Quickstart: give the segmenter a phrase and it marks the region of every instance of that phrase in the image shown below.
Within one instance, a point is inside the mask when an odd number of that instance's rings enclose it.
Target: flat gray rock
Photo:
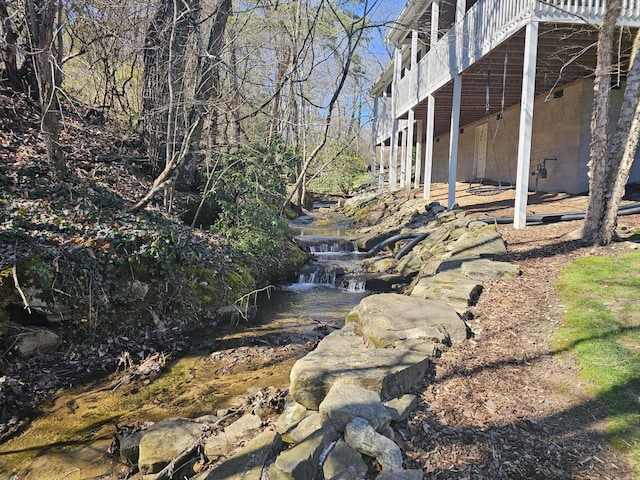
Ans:
[[[418,401],[416,395],[410,394],[406,394],[398,398],[394,398],[384,402],[385,407],[386,407],[391,415],[393,421],[401,421],[406,420],[412,411],[417,407]]]
[[[482,282],[468,278],[462,274],[458,269],[452,271],[442,272],[432,276],[423,277],[419,279],[410,296],[421,299],[437,300],[447,303],[457,311],[463,313],[467,310],[469,305],[474,305],[478,299],[483,287]],[[466,329],[463,337],[460,330],[458,338],[451,338],[455,341],[463,340],[466,336]]]
[[[342,439],[340,439],[327,457],[323,465],[324,478],[328,480],[347,478],[354,478],[352,479],[362,478],[366,475],[368,468],[361,455],[351,447]]]
[[[145,431],[140,441],[138,465],[141,474],[145,475],[160,472],[165,466],[199,439],[203,428],[203,424],[182,418],[169,418],[155,424]]]
[[[33,356],[37,354],[44,354],[54,352],[61,342],[60,336],[47,328],[39,327],[35,327],[20,333],[17,337],[14,347],[21,357],[25,358]]]
[[[330,443],[335,442],[339,437],[338,432],[331,427],[324,427],[303,441],[278,455],[275,462],[269,468],[269,476],[270,480],[307,480],[315,478],[320,470],[320,456]]]
[[[276,431],[281,434],[284,434],[300,423],[308,414],[308,410],[303,406],[294,401],[290,403],[279,417],[276,423]]]
[[[379,394],[356,385],[343,384],[339,382],[334,384],[325,398],[319,406],[319,411],[323,422],[328,422],[335,426],[338,431],[344,431],[347,424],[357,417],[364,418],[376,431],[382,431],[388,427],[392,419],[391,415],[381,401]]]
[[[309,437],[314,433],[322,428],[323,424],[323,420],[320,413],[315,411],[309,411],[308,415],[287,433],[283,436],[283,440],[288,443],[298,443]]]
[[[351,324],[338,331],[333,332],[321,341],[316,349],[295,363],[290,373],[290,392],[295,401],[311,410],[317,410],[333,384],[340,380],[344,383],[357,385],[376,392],[383,398],[396,397],[408,392],[415,383],[422,378],[430,365],[430,357],[424,353],[396,348],[396,349],[373,348],[365,339],[356,334],[356,324]]]
[[[415,293],[415,287],[414,292],[410,297],[390,293],[366,296],[352,311],[347,317],[346,322],[356,322],[364,336],[377,346],[403,348],[403,341],[412,341],[419,340],[446,343],[449,338],[453,341],[460,341],[467,338],[467,326],[453,308],[442,301],[436,301],[431,297],[421,297]]]
[[[252,437],[261,428],[262,422],[259,416],[251,414],[246,414],[228,426],[223,431],[216,435],[210,436],[205,443],[204,450],[205,454],[210,458],[215,458],[224,455],[229,452],[234,444],[241,440]]]
[[[496,230],[495,226],[490,225],[472,231],[468,230],[455,241],[447,246],[448,256],[459,258],[488,258],[492,259],[498,256],[506,254],[506,248],[501,235]]]
[[[518,266],[507,262],[495,261],[487,259],[478,259],[463,262],[460,268],[461,273],[466,277],[478,281],[497,280],[502,278],[519,276],[522,272]]]
[[[272,459],[276,456],[282,446],[282,442],[278,433],[273,431],[265,431],[247,443],[236,455],[222,463],[211,471],[202,473],[194,478],[197,480],[260,480],[262,476],[263,467]]]

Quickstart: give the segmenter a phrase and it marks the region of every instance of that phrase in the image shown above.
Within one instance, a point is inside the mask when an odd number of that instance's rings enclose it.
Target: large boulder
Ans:
[[[435,341],[445,343],[449,338],[453,341],[461,341],[467,338],[467,327],[465,323],[452,307],[443,302],[399,295],[390,293],[367,296],[358,304],[346,318],[347,323],[356,322],[359,326],[359,332],[377,346],[400,348],[415,344],[416,340],[427,342]]]
[[[496,230],[495,226],[487,225],[488,226],[475,230],[467,230],[455,241],[447,245],[447,253],[444,257],[448,257],[451,261],[456,261],[473,258],[482,258],[495,259],[507,253],[504,242],[500,233]]]
[[[483,259],[472,260],[463,262],[460,268],[463,275],[467,278],[480,281],[497,280],[502,278],[519,276],[521,272],[520,268],[513,264],[507,262],[495,261],[483,258]]]
[[[316,349],[295,363],[290,373],[290,392],[295,401],[309,409],[316,410],[331,388],[338,380],[377,392],[383,399],[399,396],[409,391],[413,384],[422,378],[431,364],[429,355],[401,348],[391,349],[373,347],[362,337],[356,333],[356,325],[352,323],[337,331],[332,332],[319,343]]]
[[[421,299],[438,300],[447,304],[458,312],[463,313],[467,310],[470,305],[475,305],[483,288],[482,282],[468,278],[458,270],[454,270],[420,278],[411,293],[411,297]]]

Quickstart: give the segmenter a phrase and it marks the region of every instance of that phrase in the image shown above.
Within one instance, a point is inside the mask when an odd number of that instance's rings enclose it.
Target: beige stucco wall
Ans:
[[[580,193],[588,191],[587,164],[589,160],[590,126],[593,92],[593,81],[580,81],[564,87],[562,97],[556,98],[552,95],[543,95],[535,99],[533,124],[531,158],[529,172],[533,172],[545,159],[557,159],[546,161],[547,178],[538,177],[538,191]],[[504,121],[498,121],[495,114],[489,118],[489,133],[485,178],[506,185],[515,184],[517,165],[517,152],[520,108],[516,106],[504,112]],[[462,126],[462,132],[459,137],[457,180],[470,182],[478,179],[474,168],[476,127],[484,121]],[[434,142],[433,182],[446,182],[448,177],[448,164],[449,134],[438,136]],[[611,91],[612,122],[616,122],[619,114],[623,89]],[[635,162],[630,177],[630,183],[640,182],[640,160]],[[529,174],[529,188],[533,190],[536,186],[536,177]],[[635,158],[640,158],[640,151]]]

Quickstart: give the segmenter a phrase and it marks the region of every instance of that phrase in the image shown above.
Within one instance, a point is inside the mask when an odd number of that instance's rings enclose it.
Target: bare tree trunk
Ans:
[[[181,150],[181,138],[188,127],[185,123],[183,111],[179,104],[183,97],[183,89],[187,43],[191,26],[195,20],[193,16],[199,7],[199,0],[184,2],[180,0],[163,0],[160,5],[148,29],[145,41],[143,105],[144,133],[147,143],[148,154],[153,166],[156,171],[171,161],[173,154]]]
[[[231,108],[233,124],[233,133],[232,137],[233,141],[233,152],[237,151],[241,143],[242,128],[241,125],[239,112],[241,101],[237,75],[233,74],[232,77],[232,82],[233,88],[232,88]],[[236,66],[238,62],[235,45],[231,49],[230,55],[231,61],[231,65]]]
[[[38,86],[39,98],[41,109],[41,127],[44,137],[48,161],[53,165],[57,177],[62,178],[66,172],[66,167],[63,153],[59,143],[59,104],[56,91],[59,85],[56,84],[57,72],[56,56],[54,52],[54,24],[58,10],[57,2],[52,0],[29,0],[26,5],[30,36],[34,55],[34,64]]]
[[[206,52],[199,52],[198,57],[196,90],[194,96],[194,102],[190,109],[188,116],[188,123],[193,124],[199,117],[204,119],[209,109],[213,109],[212,116],[216,115],[216,105],[220,95],[219,80],[219,71],[220,57],[224,42],[224,36],[228,18],[232,11],[232,0],[220,0],[214,10]],[[180,173],[180,183],[190,189],[196,186],[198,161],[201,156],[199,152],[204,124],[203,120],[194,132],[189,147],[189,154]],[[198,44],[202,41],[197,30]],[[210,104],[213,98],[214,105]]]
[[[625,192],[625,187],[628,180],[631,167],[635,157],[640,136],[640,30],[635,37],[630,67],[627,77],[623,102],[616,132],[611,149],[611,180],[613,186],[604,219],[602,232],[599,240],[599,244],[609,244],[613,239],[617,222],[617,212]]]
[[[274,91],[274,95],[272,101],[270,115],[269,131],[268,136],[267,143],[272,145],[279,133],[281,117],[280,113],[282,100],[282,93],[284,85],[286,81],[286,70],[290,63],[291,56],[288,48],[276,49],[276,56],[277,60],[275,76]],[[281,52],[285,49],[285,53]]]
[[[17,89],[21,89],[21,76],[17,65],[16,46],[17,48],[18,33],[17,29],[9,14],[6,2],[5,0],[0,0],[0,32],[4,32],[4,44],[0,48],[0,59],[5,65],[4,73],[10,85]]]
[[[597,48],[597,63],[594,84],[594,100],[591,124],[591,149],[589,167],[590,167],[589,200],[581,239],[586,243],[597,244],[600,240],[609,192],[607,183],[609,163],[608,161],[609,135],[610,76],[612,60],[614,31],[616,22],[621,10],[621,0],[608,0],[607,9],[599,32]]]
[[[163,99],[167,97],[168,93],[166,66],[168,59],[166,46],[167,24],[171,15],[170,1],[162,1],[156,13],[147,30],[144,52],[144,70],[143,75],[144,79],[143,98],[143,133],[147,146],[147,153],[153,169],[157,171],[164,162],[163,138],[167,121],[167,111],[162,106]]]

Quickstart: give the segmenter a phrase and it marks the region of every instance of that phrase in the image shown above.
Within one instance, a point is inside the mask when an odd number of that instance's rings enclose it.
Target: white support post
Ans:
[[[380,162],[378,184],[378,189],[381,190],[384,188],[384,171],[385,173],[384,165],[386,158],[386,146],[383,140],[380,147]]]
[[[423,197],[426,201],[430,199],[430,190],[432,178],[433,150],[435,107],[435,97],[432,95],[428,95],[428,108],[426,121],[425,144],[425,158],[424,181],[424,188]]]
[[[411,70],[413,71],[417,64],[418,42],[418,31],[414,29],[411,33]]]
[[[407,138],[407,132],[404,128],[401,132],[401,140],[400,163],[401,168],[400,173],[400,188],[404,188],[405,184],[406,176],[405,178],[406,164]]]
[[[431,20],[430,43],[430,48],[433,48],[436,43],[437,43],[439,34],[439,17],[440,7],[439,0],[434,0],[431,6],[432,7]]]
[[[456,23],[460,22],[463,18],[466,11],[466,0],[457,0],[456,5],[456,15],[455,19]]]
[[[456,202],[457,159],[458,151],[459,129],[461,102],[462,79],[462,75],[458,74],[454,79],[451,119],[449,155],[448,190],[448,207],[451,208]]]
[[[422,181],[422,167],[424,160],[424,120],[418,118],[416,128],[417,126],[417,135],[415,151],[416,162],[415,165],[415,175],[414,188],[419,188]]]
[[[526,27],[525,36],[524,64],[523,69],[521,105],[518,144],[518,155],[514,223],[514,228],[521,229],[526,226],[526,214],[530,173],[530,159],[532,139],[533,113],[534,107],[536,63],[538,36],[538,22],[529,22]]]
[[[377,151],[378,121],[378,117],[379,97],[375,95],[374,100],[373,117],[371,146],[372,150],[371,169],[371,186],[374,187],[377,181],[377,168],[378,164]]]
[[[389,156],[388,179],[388,186],[390,191],[393,191],[397,189],[397,158],[399,134],[398,129],[398,122],[395,118],[393,122],[390,150]]]
[[[397,189],[397,157],[399,128],[396,114],[397,106],[397,85],[400,77],[402,57],[400,47],[396,46],[394,58],[394,72],[392,85],[391,114],[393,119],[391,141],[389,171],[389,190],[393,191]]]
[[[414,132],[415,112],[413,108],[411,108],[408,113],[407,138],[406,146],[405,171],[405,193],[409,195],[411,188],[411,182],[412,166],[413,154]]]

